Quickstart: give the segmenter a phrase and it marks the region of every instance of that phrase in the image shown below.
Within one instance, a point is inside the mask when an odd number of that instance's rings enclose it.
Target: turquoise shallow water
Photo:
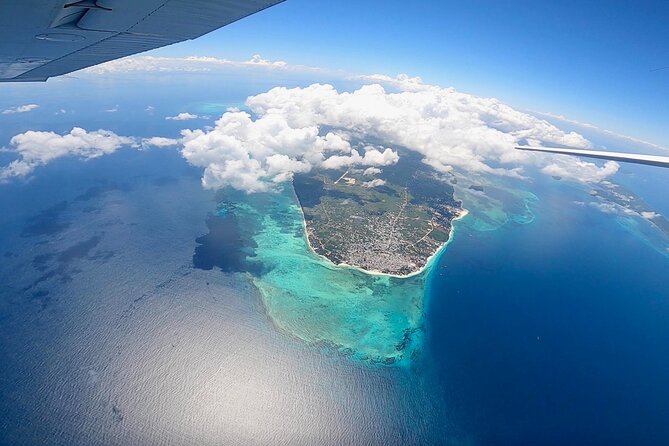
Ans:
[[[432,438],[452,437],[444,425],[445,413],[415,368],[376,366],[331,352],[325,353],[272,324],[257,290],[246,275],[190,265],[199,240],[207,231],[207,214],[214,210],[213,194],[202,190],[198,172],[184,171],[183,161],[175,152],[126,150],[82,164],[71,159],[29,183],[7,185],[0,195],[0,204],[13,212],[0,220],[3,262],[0,271],[0,343],[3,355],[0,365],[0,445],[166,445],[251,445],[430,444]],[[253,245],[228,234],[220,256],[237,260],[238,252],[253,253]],[[266,210],[257,199],[241,197],[248,209]],[[252,225],[244,229],[255,234],[258,214],[241,221]]]
[[[407,365],[420,354],[424,341],[424,323],[426,302],[430,299],[429,283],[433,281],[435,266],[448,248],[443,247],[422,272],[414,276],[402,278],[367,273],[352,267],[335,265],[311,250],[306,239],[302,212],[289,185],[279,193],[248,195],[228,194],[229,203],[219,207],[220,217],[233,212],[240,227],[252,228],[253,251],[248,254],[248,261],[260,267],[251,269],[251,280],[260,293],[267,314],[277,328],[311,345],[332,349],[369,363],[399,364]],[[455,227],[463,225],[477,233],[495,232],[508,225],[528,225],[536,220],[533,210],[541,206],[538,196],[521,188],[512,181],[487,181],[483,186],[484,193],[469,188],[464,178],[455,191],[470,211],[464,219],[455,223]],[[649,241],[649,229],[640,222],[632,221],[633,225],[625,229]]]
[[[304,238],[301,216],[290,194],[227,197],[235,204],[219,208],[223,218],[235,215],[244,233],[242,243],[234,236],[222,256],[233,257],[240,251],[262,267],[245,275],[189,267],[196,241],[206,232],[205,217],[212,210],[211,195],[201,192],[198,175],[182,176],[181,159],[166,152],[126,151],[91,162],[86,182],[72,174],[85,171],[73,160],[52,175],[10,189],[2,196],[5,208],[15,210],[16,221],[4,220],[3,245],[14,254],[5,261],[0,317],[3,321],[0,337],[8,353],[2,365],[1,444],[218,444],[222,441],[238,444],[667,444],[668,361],[665,353],[668,337],[667,262],[612,216],[574,202],[583,198],[584,191],[550,179],[533,185],[537,200],[514,199],[525,194],[504,195],[504,224],[497,230],[481,230],[475,209],[457,224],[454,238],[425,275],[406,279],[377,277],[333,265],[310,252]],[[41,210],[64,208],[55,218],[65,227],[53,236],[18,236],[39,229],[32,215]],[[89,256],[67,261],[63,253],[98,239]],[[45,253],[61,273],[49,282],[40,278]],[[31,188],[21,196],[39,202],[32,210],[13,206],[20,187]],[[395,349],[411,323],[417,327],[402,355]],[[399,366],[376,366],[369,360],[386,361],[388,351]],[[118,181],[102,189],[98,181],[106,175]],[[71,191],[61,186],[62,177],[75,177]],[[524,220],[518,211],[528,207],[533,217]],[[404,296],[387,289],[403,286]],[[147,166],[152,166],[155,176],[145,177]],[[496,193],[492,185],[483,185],[488,194]]]
[[[179,155],[171,151],[122,151],[84,163],[74,159],[53,162],[29,182],[4,185],[0,198],[5,213],[0,220],[3,258],[0,294],[0,341],[4,354],[0,366],[0,444],[308,444],[473,444],[478,445],[669,444],[669,354],[669,297],[667,257],[658,255],[657,233],[640,218],[612,216],[574,202],[588,200],[587,190],[540,176],[515,187],[529,189],[538,196],[498,194],[496,185],[471,178],[458,193],[471,214],[458,223],[453,243],[435,260],[428,277],[382,280],[332,265],[308,251],[290,196],[235,197],[241,209],[233,209],[256,245],[238,242],[234,233],[219,255],[236,260],[239,250],[266,268],[247,277],[222,271],[191,268],[190,261],[204,233],[212,196],[200,188],[200,170],[187,168]],[[20,90],[20,101],[41,101],[33,116],[43,120],[42,129],[66,133],[73,126],[71,115],[52,115],[61,107],[90,111],[77,115],[76,124],[88,129],[108,128],[125,135],[178,137],[178,127],[163,117],[184,110],[211,115],[229,99],[211,86],[230,88],[230,83],[193,81],[186,85],[161,78],[170,91],[142,86],[85,88],[96,96],[79,95],[82,80],[50,90],[56,97],[48,104],[43,85]],[[629,186],[659,212],[669,213],[667,171],[624,165],[615,180],[629,179]],[[24,116],[8,116],[0,132],[5,143],[27,125]],[[419,326],[403,354],[396,353],[396,346],[408,326]],[[362,358],[384,359],[389,351],[401,367],[375,367]],[[190,109],[193,97],[215,98],[212,108]],[[320,354],[315,345],[340,350],[361,361],[342,360],[339,354]],[[101,110],[120,103],[124,120],[115,120]],[[98,243],[84,258],[71,255],[93,241]],[[156,106],[155,120],[147,120],[146,104]],[[394,285],[405,287],[405,296],[386,292]],[[466,189],[470,183],[484,187],[485,195]],[[266,89],[253,86],[233,99]]]
[[[278,328],[308,343],[338,350],[357,358],[380,363],[403,363],[418,352],[423,335],[422,323],[424,286],[431,269],[429,265],[422,273],[406,278],[397,278],[384,275],[372,275],[351,267],[335,265],[311,251],[305,237],[302,214],[290,189],[280,193],[238,197],[241,201],[235,203],[233,211],[241,226],[250,225],[259,227],[253,238],[257,246],[249,259],[262,265],[262,272],[251,276],[253,282],[260,292],[268,315]]]
[[[218,212],[221,217],[233,214],[241,228],[254,228],[252,237],[254,248],[246,258],[256,266],[250,276],[253,283],[259,291],[267,313],[275,326],[309,344],[334,349],[370,363],[407,364],[421,352],[424,334],[423,323],[425,302],[429,295],[426,285],[437,261],[447,247],[442,248],[419,274],[408,277],[396,277],[368,273],[352,267],[336,265],[311,250],[306,239],[303,216],[292,190],[289,185],[279,193],[247,195],[228,193]],[[528,192],[500,187],[487,186],[488,194],[495,198],[488,199],[486,206],[476,201],[476,210],[463,220],[464,224],[482,231],[493,230],[509,221],[523,224],[531,222],[534,217],[530,208],[536,197]],[[467,197],[473,202],[476,197]]]

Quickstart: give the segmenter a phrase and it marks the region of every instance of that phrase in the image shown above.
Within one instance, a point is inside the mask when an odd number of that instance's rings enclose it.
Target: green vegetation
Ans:
[[[433,254],[450,238],[451,221],[462,213],[460,202],[453,199],[453,187],[429,167],[421,162],[414,154],[403,152],[398,163],[372,175],[366,175],[363,169],[353,169],[337,172],[318,171],[296,176],[294,186],[304,214],[308,237],[313,249],[336,264],[347,264],[360,267],[366,270],[396,275],[407,275],[419,271]]]

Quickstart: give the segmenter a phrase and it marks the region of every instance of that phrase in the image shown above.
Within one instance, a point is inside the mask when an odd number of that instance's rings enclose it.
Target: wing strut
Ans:
[[[516,149],[520,150],[561,154],[581,156],[609,160],[633,163],[669,168],[669,156],[660,156],[618,152],[599,151],[575,149],[540,147],[526,146],[516,146]]]

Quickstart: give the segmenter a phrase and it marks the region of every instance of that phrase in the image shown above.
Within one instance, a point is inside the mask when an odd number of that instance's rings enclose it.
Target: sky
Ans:
[[[420,77],[427,83],[454,88],[467,93],[496,98],[521,110],[546,112],[668,146],[669,78],[669,66],[669,2],[589,1],[533,2],[466,1],[412,2],[359,0],[330,2],[306,0],[288,0],[281,4],[195,40],[158,50],[154,54],[176,56],[203,55],[245,60],[255,53],[272,60],[283,60],[289,63],[344,70],[353,74],[406,74]]]
[[[122,147],[179,147],[188,162],[203,169],[203,185],[213,188],[232,186],[250,192],[265,191],[310,168],[377,167],[398,161],[389,147],[353,146],[346,131],[322,136],[320,127],[363,130],[383,142],[402,145],[423,155],[425,162],[446,173],[454,168],[524,179],[528,170],[537,168],[547,175],[590,183],[602,181],[619,171],[616,163],[597,164],[570,157],[537,156],[513,149],[518,144],[633,151],[632,145],[650,153],[669,149],[666,120],[669,115],[669,51],[661,6],[638,4],[634,7],[616,4],[554,5],[514,2],[513,9],[497,2],[476,1],[459,4],[425,2],[409,5],[393,2],[322,3],[290,0],[197,39],[141,55],[111,62],[41,84],[3,84],[5,94],[0,98],[0,116],[18,125],[0,151],[13,159],[0,168],[0,182],[29,177],[38,168],[66,155],[87,159],[112,153]],[[101,108],[104,115],[119,113],[96,130],[79,121],[74,110],[59,110],[58,94],[69,99],[78,90],[96,91],[96,100],[109,99]],[[145,128],[153,117],[176,124],[173,132],[133,132],[127,104],[119,105],[130,87],[139,92],[141,120]],[[67,129],[40,126],[40,118],[67,115]],[[590,131],[618,140],[619,144],[600,147],[583,135]],[[198,98],[225,105],[225,109],[198,110]],[[247,82],[246,90],[229,103],[237,82]],[[170,107],[150,95],[169,96]],[[57,109],[42,101],[49,95],[56,100]],[[219,117],[214,126],[205,124]],[[243,110],[229,110],[230,104]]]

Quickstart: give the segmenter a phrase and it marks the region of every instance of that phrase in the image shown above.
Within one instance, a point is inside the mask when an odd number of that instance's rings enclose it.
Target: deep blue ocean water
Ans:
[[[218,208],[215,193],[201,189],[198,169],[188,168],[176,151],[139,151],[128,149],[85,163],[72,159],[55,162],[29,182],[8,184],[0,194],[0,207],[13,211],[0,220],[1,267],[0,278],[0,444],[5,445],[268,444],[429,444],[438,426],[442,441],[449,434],[442,405],[434,399],[422,370],[364,365],[329,349],[310,346],[278,330],[266,316],[259,294],[246,276],[194,263],[202,238],[209,230],[205,223]]]
[[[571,202],[578,198],[568,187],[535,184],[532,190],[538,197],[535,222],[527,225],[509,224],[491,233],[475,232],[462,225],[449,249],[442,255],[432,280],[427,317],[427,346],[444,404],[450,408],[454,423],[470,435],[474,444],[609,444],[669,444],[669,328],[669,260],[622,228],[614,217],[586,207],[577,207]]]
[[[0,445],[54,444],[429,444],[504,445],[550,444],[669,445],[669,260],[609,215],[572,203],[584,199],[581,191],[548,178],[530,185],[539,200],[532,206],[536,217],[531,224],[509,223],[495,231],[479,232],[462,223],[431,277],[427,299],[424,352],[410,367],[369,366],[325,348],[310,346],[277,330],[265,313],[257,291],[243,275],[198,263],[196,253],[210,229],[206,224],[217,209],[216,194],[201,189],[198,170],[188,167],[175,150],[122,151],[87,162],[64,158],[39,169],[32,181],[0,185],[0,257]],[[21,87],[3,98],[2,107],[35,100],[42,106],[31,117],[9,116],[0,127],[1,146],[14,134],[29,129],[68,131],[74,124],[88,129],[108,128],[124,135],[177,137],[180,127],[200,125],[168,122],[163,117],[185,110],[212,114],[276,83],[274,79],[253,79],[240,86],[231,78],[212,88],[212,83],[166,79],[151,90],[141,83],[94,85],[95,95],[75,95],[80,85]],[[617,177],[659,211],[669,212],[667,171],[644,167],[625,167]],[[101,111],[118,104],[121,114],[114,115]],[[153,119],[143,110],[148,104],[157,107]],[[241,246],[224,239],[236,256]],[[53,115],[61,106],[68,109],[67,115]]]

